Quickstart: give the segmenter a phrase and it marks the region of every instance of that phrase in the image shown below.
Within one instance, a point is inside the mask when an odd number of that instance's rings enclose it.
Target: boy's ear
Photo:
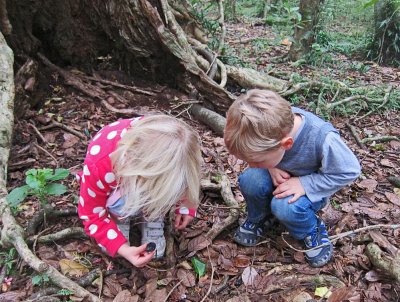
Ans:
[[[291,148],[293,145],[294,141],[292,137],[290,136],[286,137],[281,140],[281,147],[286,150],[292,149]]]

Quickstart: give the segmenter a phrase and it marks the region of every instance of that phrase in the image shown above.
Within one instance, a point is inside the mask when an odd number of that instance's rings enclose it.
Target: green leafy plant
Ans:
[[[15,207],[25,199],[29,195],[37,196],[42,205],[47,203],[47,196],[52,195],[60,195],[66,192],[68,188],[64,185],[59,183],[53,183],[56,181],[65,179],[69,174],[69,170],[60,168],[61,169],[31,169],[26,172],[26,180],[25,178],[26,185],[18,187],[11,191],[7,197],[7,201],[8,201],[11,207]]]
[[[195,257],[194,256],[191,260],[192,264],[193,264],[194,270],[199,278],[205,275],[206,271],[206,264],[202,261]]]
[[[50,280],[47,274],[39,274],[32,277],[32,282],[33,286],[42,286],[46,283],[50,281]]]
[[[6,275],[9,275],[13,268],[13,266],[16,261],[16,250],[15,248],[11,248],[8,252],[1,252],[0,255],[0,265],[5,266],[6,268]]]
[[[66,289],[60,289],[57,293],[58,295],[67,296],[72,295],[74,292],[70,290]]]

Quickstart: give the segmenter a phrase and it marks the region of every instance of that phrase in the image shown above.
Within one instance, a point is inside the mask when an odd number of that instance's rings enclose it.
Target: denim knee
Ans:
[[[307,214],[309,210],[307,205],[301,200],[297,200],[296,202],[292,203],[287,202],[293,197],[289,196],[281,199],[273,198],[271,202],[271,210],[273,215],[278,219],[283,222],[292,222],[303,216]]]
[[[273,188],[272,180],[268,171],[269,170],[258,168],[247,168],[244,172],[240,174],[238,180],[240,189],[245,199],[264,198],[268,198],[272,194]]]

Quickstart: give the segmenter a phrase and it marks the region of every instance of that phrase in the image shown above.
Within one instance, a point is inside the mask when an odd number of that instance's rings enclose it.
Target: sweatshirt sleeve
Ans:
[[[78,213],[83,222],[85,231],[87,234],[95,239],[99,246],[105,248],[111,256],[115,256],[119,248],[127,241],[109,214],[106,207],[106,203],[108,196],[113,189],[113,186],[116,185],[114,172],[112,172],[110,160],[107,155],[102,164],[98,163],[94,164],[89,160],[85,161],[83,172],[81,176],[81,184],[79,201],[78,206]]]
[[[355,155],[341,139],[337,133],[329,132],[323,145],[321,167],[318,172],[299,177],[308,198],[313,202],[317,202],[324,198],[328,197],[332,195],[343,187],[353,182],[361,173],[361,167]]]

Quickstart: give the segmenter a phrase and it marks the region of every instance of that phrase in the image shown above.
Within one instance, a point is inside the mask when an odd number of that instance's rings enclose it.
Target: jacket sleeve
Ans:
[[[85,161],[83,172],[81,176],[81,183],[79,200],[78,205],[78,210],[79,216],[83,221],[85,232],[96,240],[100,247],[105,248],[111,256],[115,256],[119,248],[127,241],[108,212],[106,207],[106,203],[108,196],[111,192],[116,184],[115,180],[115,176],[112,171],[110,162],[104,165],[98,163],[95,165],[89,161]],[[110,161],[107,155],[106,160]]]
[[[345,186],[353,182],[361,173],[361,167],[355,155],[341,139],[339,135],[331,131],[326,137],[323,145],[321,167],[316,173],[299,177],[308,198],[313,202],[317,202],[332,195]]]

